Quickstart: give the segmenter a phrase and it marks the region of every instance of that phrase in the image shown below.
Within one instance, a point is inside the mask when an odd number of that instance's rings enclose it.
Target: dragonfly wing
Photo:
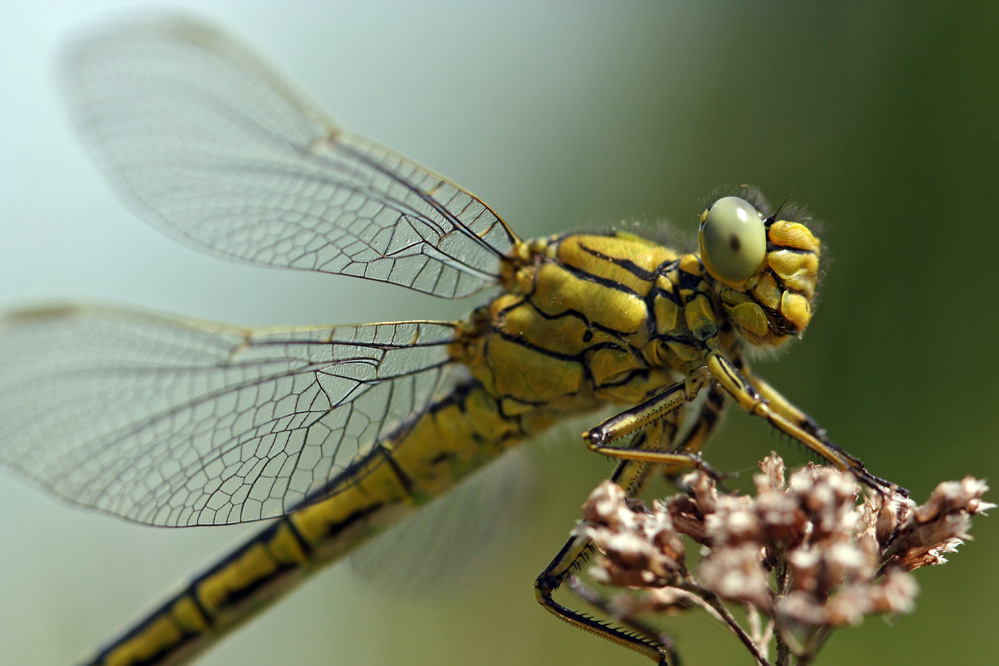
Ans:
[[[255,330],[169,318],[110,308],[63,308],[24,312],[0,320],[0,460],[30,476],[68,500],[146,524],[169,526],[249,522],[286,513],[362,454],[365,447],[425,408],[438,388],[449,361],[447,346],[454,336],[453,323],[407,322],[346,327],[275,327]]]
[[[515,236],[495,213],[471,193],[397,153],[340,129],[315,105],[239,43],[206,26],[185,19],[126,25],[83,41],[68,59],[70,103],[77,123],[120,192],[145,216],[206,250],[253,263],[354,276],[397,284],[446,298],[464,297],[497,281],[502,260],[515,244]]]

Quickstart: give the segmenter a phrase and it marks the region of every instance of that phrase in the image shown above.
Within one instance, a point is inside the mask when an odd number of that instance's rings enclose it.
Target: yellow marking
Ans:
[[[663,246],[652,244],[646,239],[627,234],[619,234],[614,236],[594,236],[576,235],[565,238],[558,248],[557,258],[566,265],[585,271],[595,276],[621,285],[641,295],[645,295],[651,286],[650,281],[641,277],[611,261],[595,256],[594,252],[614,259],[629,261],[645,271],[652,273],[661,265],[676,258],[676,254]]]
[[[584,337],[589,327],[578,317],[568,315],[552,319],[539,317],[530,302],[524,302],[512,310],[507,311],[503,323],[503,329],[507,334],[523,339],[531,345],[544,349],[549,349],[559,354],[575,356],[581,353],[591,342],[585,342]]]
[[[641,297],[613,290],[592,281],[579,278],[554,264],[542,264],[537,273],[536,292],[531,298],[540,311],[550,316],[563,315],[570,307],[592,323],[627,334],[638,331],[647,318],[647,310]],[[571,300],[566,299],[567,294],[573,295]]]
[[[777,221],[769,228],[769,238],[776,245],[817,253],[820,251],[820,243],[806,226],[798,222]]]
[[[594,382],[597,387],[613,383],[618,379],[635,369],[641,367],[628,351],[615,348],[603,347],[587,353],[587,364]]]
[[[500,402],[501,408],[504,414],[508,416],[518,416],[529,413],[536,408],[536,405],[523,402],[508,396],[504,396]]]
[[[700,266],[698,258],[696,255],[688,254],[680,257],[680,270],[687,273],[696,275],[700,274]]]
[[[717,326],[711,301],[705,294],[699,294],[686,304],[684,310],[685,324],[697,340],[703,340],[707,339],[709,332],[717,331]]]
[[[767,318],[762,309],[756,304],[752,302],[746,302],[735,306],[731,309],[730,314],[735,324],[756,336],[762,338],[767,334],[769,326]]]
[[[767,262],[771,269],[787,283],[790,288],[803,293],[808,297],[812,296],[814,288],[814,278],[818,268],[818,257],[813,254],[802,254],[787,250],[778,250],[768,253]]]
[[[276,562],[284,564],[295,564],[302,565],[308,562],[308,555],[303,549],[300,540],[300,535],[296,535],[286,523],[282,523],[277,530],[272,539],[267,542],[267,546]]]
[[[680,361],[680,365],[685,365],[699,361],[703,354],[696,348],[680,341],[672,340],[667,342],[667,348],[674,353]]]
[[[123,666],[146,661],[181,643],[186,637],[195,636],[209,630],[210,626],[202,612],[189,596],[183,595],[168,610],[151,621],[141,632],[117,645],[106,656],[105,663],[109,666]]]
[[[534,403],[549,402],[577,392],[584,386],[582,362],[562,360],[528,348],[499,336],[494,336],[490,339],[489,354],[496,392],[502,396],[517,396],[525,401]]]
[[[758,302],[772,310],[777,310],[779,306],[782,290],[778,287],[775,279],[772,274],[766,273],[760,279],[753,289],[752,295]]]
[[[196,593],[201,604],[212,616],[223,613],[232,594],[256,585],[259,581],[271,578],[279,568],[265,546],[258,543],[222,569],[203,579],[197,587]]]
[[[658,296],[654,299],[653,306],[653,310],[656,317],[657,331],[658,335],[663,335],[677,332],[679,320],[679,306],[670,299],[663,296]]]
[[[782,297],[780,312],[797,326],[799,330],[803,330],[807,325],[810,319],[810,308],[809,301],[802,295],[789,292],[785,292]]]
[[[390,491],[394,486],[398,491],[397,496],[403,496],[402,489],[398,489],[398,481],[392,477],[388,465],[382,464],[377,466],[358,484],[333,496],[329,499],[309,505],[297,510],[288,517],[305,542],[315,549],[324,544],[330,545],[329,534],[332,528],[342,525],[354,514],[365,510],[378,501],[388,501],[384,491]],[[343,539],[349,543],[351,539]],[[377,490],[372,495],[368,493]]]
[[[183,629],[185,633],[192,634],[209,630],[210,625],[202,610],[189,595],[185,595],[172,605],[170,612],[177,625]]]

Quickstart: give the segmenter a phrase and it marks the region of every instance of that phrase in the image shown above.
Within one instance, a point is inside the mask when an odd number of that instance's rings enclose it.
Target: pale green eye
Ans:
[[[709,271],[716,277],[729,282],[740,282],[752,276],[764,261],[766,250],[766,232],[761,214],[749,203],[739,197],[730,196],[719,199],[702,214],[699,232],[699,242],[703,260]]]

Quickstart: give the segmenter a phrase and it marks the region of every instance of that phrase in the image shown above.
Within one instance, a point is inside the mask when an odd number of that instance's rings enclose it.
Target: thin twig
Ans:
[[[791,652],[790,647],[783,637],[783,632],[779,631],[775,631],[775,636],[777,660],[777,666],[790,666]]]
[[[699,596],[717,612],[729,627],[744,644],[761,666],[772,666],[765,656],[761,653],[752,639],[738,623],[715,593],[691,580],[687,580],[682,587]]]

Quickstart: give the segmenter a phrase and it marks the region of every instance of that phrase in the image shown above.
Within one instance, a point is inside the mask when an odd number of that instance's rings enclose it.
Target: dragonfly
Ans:
[[[184,527],[271,521],[96,654],[90,664],[187,664],[255,613],[492,461],[560,421],[611,406],[616,412],[582,433],[585,447],[617,461],[613,479],[636,495],[655,472],[674,477],[695,467],[714,472],[700,454],[725,409],[734,403],[874,489],[895,488],[829,439],[825,430],[749,368],[745,352],[799,338],[811,319],[822,249],[806,214],[789,204],[774,212],[754,189],[745,187],[712,203],[698,219],[698,248],[683,252],[627,230],[571,233],[524,241],[486,203],[441,175],[335,124],[321,109],[239,41],[201,22],[176,18],[121,25],[80,43],[71,60],[74,117],[111,183],[141,216],[192,245],[241,262],[377,280],[447,299],[488,294],[464,320],[246,328],[108,306],[69,305],[13,311],[0,318],[0,461],[67,501],[147,526]],[[656,635],[617,629],[554,600],[591,546],[574,536],[535,580],[540,605],[568,622],[666,664],[673,649]]]

